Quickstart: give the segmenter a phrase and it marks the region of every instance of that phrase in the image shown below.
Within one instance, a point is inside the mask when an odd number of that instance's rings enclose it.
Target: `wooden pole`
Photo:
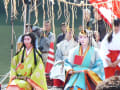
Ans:
[[[14,10],[13,4],[13,0],[11,0],[11,23],[12,31],[11,29],[12,33],[11,44],[11,59],[12,61],[13,53],[13,41],[14,43],[13,39],[14,27],[13,28],[14,24],[14,21],[13,23],[14,19],[14,13],[13,8]]]
[[[27,5],[25,3],[24,8],[24,35],[25,33],[26,25],[26,21],[27,9]]]

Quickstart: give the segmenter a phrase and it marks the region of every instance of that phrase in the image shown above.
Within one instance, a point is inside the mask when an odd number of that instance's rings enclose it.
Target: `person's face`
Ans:
[[[66,31],[66,26],[64,25],[62,27],[61,25],[61,30],[64,34]]]
[[[88,37],[87,36],[87,35],[80,34],[79,36],[79,40],[78,40],[81,45],[83,46],[87,46],[89,41]]]
[[[25,29],[25,33],[30,32],[28,31],[32,32],[32,28],[30,26],[30,30],[28,29],[28,25]]]
[[[30,48],[32,46],[31,41],[32,40],[30,36],[25,36],[24,39],[24,43],[26,47],[26,48]]]
[[[67,40],[71,40],[73,36],[73,32],[71,31],[67,32],[66,31],[66,36]]]
[[[117,33],[120,31],[120,25],[118,26],[114,26],[114,32]]]
[[[50,31],[51,30],[51,26],[50,23],[45,23],[45,29],[46,31]]]

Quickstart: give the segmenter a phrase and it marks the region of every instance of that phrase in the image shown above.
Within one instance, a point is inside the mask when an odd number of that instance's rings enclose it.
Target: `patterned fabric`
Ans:
[[[24,60],[24,61],[22,64],[21,61],[23,50],[20,51],[19,54],[16,55],[11,62],[11,69],[10,78],[13,76],[22,77],[26,77],[30,78],[30,81],[35,84],[39,87],[40,87],[44,90],[47,90],[46,78],[45,77],[44,66],[41,59],[37,53],[36,54],[37,65],[34,64],[34,57],[33,48],[27,56],[26,51],[25,49]],[[32,87],[30,83],[29,83],[25,80],[17,79],[15,79],[11,81],[9,85],[16,85],[20,87],[20,88],[24,88],[24,90],[32,90]]]
[[[73,57],[71,58],[70,58],[67,60],[65,60],[65,69],[67,70],[71,70],[73,69],[75,71],[90,70],[96,73],[101,79],[102,80],[104,80],[104,70],[103,66],[102,61],[98,55],[97,54],[96,50],[92,47],[91,46],[84,57],[83,63],[81,65],[77,65],[73,64],[74,60],[74,56],[77,55],[79,55],[79,47],[75,48],[77,49],[72,50],[72,53],[69,55]],[[65,89],[63,90],[68,90],[72,87],[74,87],[74,90],[78,90],[78,88],[80,88],[84,90],[85,90],[89,87],[86,85],[85,77],[85,73],[83,72],[78,73],[72,74],[71,78],[70,79],[66,85],[65,84]]]

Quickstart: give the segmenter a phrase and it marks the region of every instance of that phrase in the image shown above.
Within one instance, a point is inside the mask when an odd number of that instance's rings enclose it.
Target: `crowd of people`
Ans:
[[[16,46],[17,50],[16,54],[11,62],[11,66],[10,79],[7,89],[8,90],[12,88],[20,88],[17,90],[34,90],[32,89],[39,90],[48,90],[47,82],[44,69],[45,68],[49,50],[50,44],[51,42],[56,43],[55,60],[54,64],[51,70],[49,76],[51,77],[49,78],[53,80],[53,85],[51,89],[52,90],[96,90],[107,90],[102,88],[100,88],[106,86],[103,84],[109,85],[104,82],[111,82],[110,78],[115,76],[115,79],[118,80],[116,75],[119,75],[120,71],[120,19],[114,19],[113,23],[113,27],[111,31],[107,33],[106,25],[101,15],[95,10],[94,11],[94,16],[95,20],[91,19],[91,13],[89,9],[85,9],[83,12],[84,14],[84,18],[85,22],[84,25],[84,29],[82,28],[79,33],[76,37],[74,30],[66,25],[66,23],[63,23],[60,25],[62,33],[60,33],[55,39],[55,35],[51,32],[51,22],[49,21],[45,21],[44,24],[44,28],[41,28],[37,26],[27,25],[26,24],[25,34],[21,35],[18,39]],[[112,87],[112,83],[110,84]],[[109,79],[106,81],[104,80]]]

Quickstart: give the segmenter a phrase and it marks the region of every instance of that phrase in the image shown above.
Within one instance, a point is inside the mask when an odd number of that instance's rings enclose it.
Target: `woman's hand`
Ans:
[[[17,78],[17,76],[12,76],[10,80],[13,80]]]
[[[94,33],[96,42],[98,42],[100,40],[100,36],[98,31],[95,31]]]
[[[109,67],[114,67],[113,63],[111,61],[107,60],[106,60]]]
[[[69,73],[69,74],[73,74],[74,72],[74,70],[70,70]]]
[[[120,59],[118,60],[116,60],[113,64],[114,68],[115,67],[120,63]]]

